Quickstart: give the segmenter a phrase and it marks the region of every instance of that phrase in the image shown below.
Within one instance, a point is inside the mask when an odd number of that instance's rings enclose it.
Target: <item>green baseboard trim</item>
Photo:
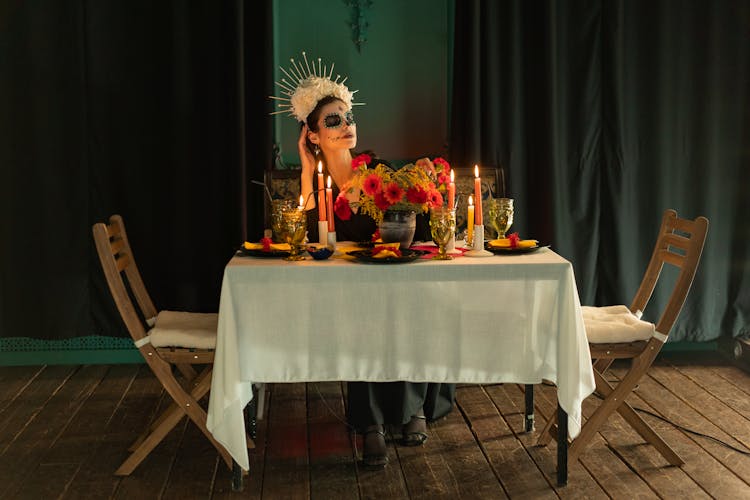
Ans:
[[[667,342],[662,348],[662,352],[688,352],[711,351],[719,351],[719,343],[717,339],[712,341],[699,342],[689,341]]]
[[[0,338],[0,366],[47,365],[82,364],[117,364],[144,363],[143,358],[139,351],[135,348],[130,338],[99,336],[87,336],[59,340],[37,339],[25,337],[16,337]]]

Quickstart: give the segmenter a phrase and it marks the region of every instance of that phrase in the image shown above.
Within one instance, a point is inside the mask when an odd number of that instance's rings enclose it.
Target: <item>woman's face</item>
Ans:
[[[356,126],[352,112],[346,106],[343,102],[336,100],[323,106],[320,110],[320,114],[316,124],[318,128],[317,132],[309,132],[310,141],[318,145],[324,152],[344,149],[349,150],[355,148],[357,141]]]

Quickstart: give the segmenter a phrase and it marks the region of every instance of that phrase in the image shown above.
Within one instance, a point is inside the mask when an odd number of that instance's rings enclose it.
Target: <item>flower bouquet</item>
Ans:
[[[431,160],[424,158],[395,170],[382,161],[374,160],[370,155],[362,154],[352,159],[352,168],[357,172],[347,189],[341,191],[334,205],[334,210],[340,219],[347,220],[351,217],[352,209],[357,209],[373,218],[379,224],[383,221],[385,211],[397,211],[421,213],[427,212],[431,207],[443,206],[443,196],[450,181],[450,164],[442,158]],[[350,203],[345,195],[359,190],[358,200]]]

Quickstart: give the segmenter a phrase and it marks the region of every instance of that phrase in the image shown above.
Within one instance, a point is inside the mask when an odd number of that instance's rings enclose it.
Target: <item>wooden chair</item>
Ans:
[[[110,291],[121,317],[135,344],[154,374],[172,399],[172,405],[148,427],[145,431],[128,449],[131,453],[114,474],[125,476],[130,475],[133,471],[175,426],[186,415],[214,445],[228,466],[232,468],[232,458],[223,446],[217,442],[206,428],[206,412],[198,402],[209,392],[216,340],[217,314],[164,311],[157,311],[145,287],[135,262],[122,219],[118,214],[109,218],[109,224],[95,223],[92,228],[96,248]],[[175,376],[175,370],[182,375],[181,384]],[[199,373],[195,370],[194,365],[204,365]]]
[[[569,460],[576,460],[610,415],[616,411],[649,443],[672,465],[682,465],[684,461],[636,412],[625,400],[648,370],[664,344],[683,306],[699,264],[708,228],[708,220],[702,216],[692,220],[679,218],[676,211],[669,209],[664,212],[657,240],[649,263],[641,283],[630,306],[583,307],[583,315],[594,371],[597,392],[604,398],[601,404],[584,424],[580,433],[572,442],[568,451]],[[642,320],[641,316],[656,286],[665,263],[679,269],[670,297],[656,324]],[[616,359],[631,359],[631,368],[614,388],[602,375]],[[557,431],[556,419],[550,418],[537,444],[545,445]]]
[[[297,167],[284,170],[269,169],[264,172],[264,182],[272,199],[299,200],[301,189],[300,182],[301,170]],[[272,210],[270,201],[266,195],[264,203],[264,228],[271,228],[271,214]]]
[[[469,195],[474,196],[474,182],[475,176],[473,167],[459,167],[453,167],[456,186],[456,192],[459,199],[459,204],[456,214],[456,232],[459,233],[467,227],[466,215]],[[501,188],[500,175],[500,168],[492,167],[482,167],[481,173],[482,183],[483,215],[485,220],[489,222],[489,214],[488,216],[489,204],[486,200],[493,197],[499,197]],[[489,223],[485,229],[487,235],[495,234]]]

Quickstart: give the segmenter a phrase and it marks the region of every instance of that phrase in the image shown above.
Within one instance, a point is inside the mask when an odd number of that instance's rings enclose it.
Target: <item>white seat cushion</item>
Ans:
[[[621,343],[648,340],[655,334],[655,324],[641,320],[624,305],[598,307],[582,306],[584,323],[589,343]]]
[[[157,314],[155,325],[149,332],[151,344],[155,347],[178,347],[204,349],[214,349],[216,345],[218,314],[214,313],[200,313],[173,311],[162,311]]]

